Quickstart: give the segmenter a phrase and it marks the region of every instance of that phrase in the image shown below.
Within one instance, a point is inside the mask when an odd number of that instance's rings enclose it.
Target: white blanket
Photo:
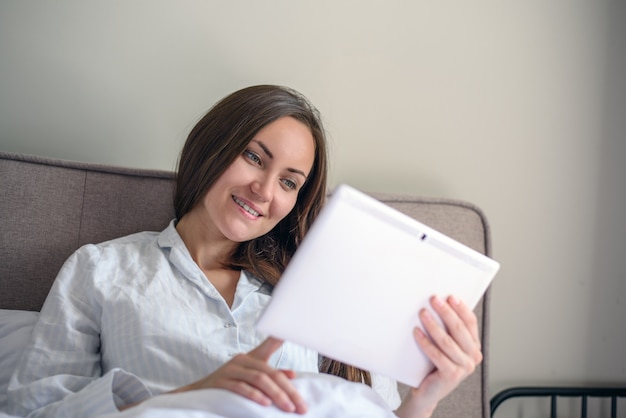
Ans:
[[[265,407],[231,392],[217,389],[207,389],[182,393],[157,396],[123,412],[107,415],[99,418],[253,418],[257,417],[272,418],[298,417],[299,415],[284,412],[273,406]],[[295,387],[307,402],[308,410],[304,417],[327,418],[335,417],[350,418],[386,418],[395,417],[384,401],[376,392],[366,385],[348,382],[338,377],[322,374],[304,374],[292,380]]]

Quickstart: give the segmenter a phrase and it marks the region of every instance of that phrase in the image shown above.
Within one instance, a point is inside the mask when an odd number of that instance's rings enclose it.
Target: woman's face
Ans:
[[[310,129],[304,124],[291,117],[283,117],[262,128],[248,145],[243,154],[236,158],[233,162],[214,184],[201,201],[198,209],[206,224],[223,238],[236,242],[244,242],[266,234],[278,224],[294,207],[298,194],[312,168],[315,156],[315,144]]]

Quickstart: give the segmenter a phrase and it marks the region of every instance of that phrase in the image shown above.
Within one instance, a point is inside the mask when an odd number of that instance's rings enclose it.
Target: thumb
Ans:
[[[248,353],[251,357],[256,359],[261,360],[266,362],[271,356],[274,352],[280,348],[284,341],[273,337],[269,337],[259,345]]]

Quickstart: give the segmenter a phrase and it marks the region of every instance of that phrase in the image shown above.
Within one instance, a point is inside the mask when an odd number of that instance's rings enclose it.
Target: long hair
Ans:
[[[209,111],[192,129],[179,156],[174,203],[176,218],[180,219],[196,205],[225,171],[245,150],[252,139],[262,128],[283,117],[292,117],[304,124],[310,129],[315,143],[315,153],[313,166],[303,186],[299,191],[295,206],[288,215],[266,234],[255,239],[238,244],[227,261],[225,267],[237,270],[245,270],[272,285],[276,284],[291,258],[325,203],[328,163],[325,131],[318,111],[306,98],[295,90],[280,86],[260,85],[241,89],[227,96],[213,106]],[[329,359],[323,359],[320,371],[337,375],[349,380],[370,383],[369,373]]]

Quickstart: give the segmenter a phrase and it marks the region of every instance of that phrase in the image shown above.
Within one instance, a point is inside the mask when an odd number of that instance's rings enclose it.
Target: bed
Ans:
[[[46,158],[37,156],[0,152],[0,217],[3,221],[0,234],[0,307],[0,411],[5,410],[7,381],[24,340],[28,338],[33,322],[61,265],[70,254],[83,244],[100,242],[142,230],[162,230],[174,216],[172,202],[174,180],[172,172],[118,167]],[[487,218],[475,204],[455,200],[380,193],[372,193],[375,197],[409,215],[484,254],[490,255],[490,236]],[[489,327],[489,290],[474,311],[478,316],[485,360],[470,377],[451,395],[440,404],[434,417],[487,418],[490,413],[487,397],[487,381],[489,361],[488,333]],[[408,388],[400,386],[400,393],[405,394]]]
[[[567,416],[584,418],[591,417],[626,417],[626,387],[567,387],[545,386],[518,386],[505,389],[499,392],[491,398],[490,403],[491,416],[495,418],[511,416],[514,412],[516,416],[538,416],[554,418]],[[495,413],[502,404],[505,404],[499,413]],[[529,415],[531,410],[533,414],[539,413],[542,415]]]

